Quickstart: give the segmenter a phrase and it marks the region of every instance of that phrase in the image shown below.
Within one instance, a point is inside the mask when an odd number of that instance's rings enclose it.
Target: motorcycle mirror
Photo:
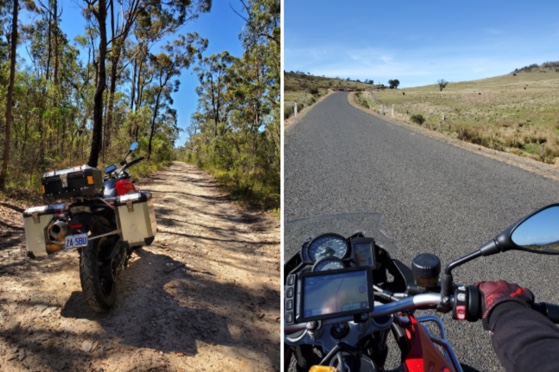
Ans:
[[[559,254],[559,205],[553,205],[545,208],[528,217],[515,228],[511,235],[511,241],[520,249],[538,253],[542,253]]]
[[[508,250],[521,250],[534,253],[547,254],[559,254],[559,205],[555,204],[543,208],[531,214],[508,228],[503,232],[480,248],[480,251],[484,256]]]
[[[121,162],[121,166],[122,165],[126,164],[126,160],[130,154],[138,148],[138,142],[133,142],[130,147],[128,152],[124,158],[125,159]]]
[[[514,224],[479,248],[478,250],[458,259],[453,261],[447,265],[441,277],[441,302],[439,306],[439,311],[448,312],[450,308],[450,295],[452,291],[453,279],[452,270],[464,264],[481,256],[486,256],[509,250],[520,250],[542,254],[559,254],[559,204],[553,204],[545,207],[531,214]]]

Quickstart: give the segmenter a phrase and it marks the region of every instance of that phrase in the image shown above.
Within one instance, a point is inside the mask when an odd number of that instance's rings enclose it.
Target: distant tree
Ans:
[[[389,88],[392,89],[397,89],[400,83],[400,81],[398,79],[388,80]]]
[[[441,92],[447,85],[448,83],[446,80],[442,79],[441,79],[437,81],[437,82],[439,86]]]

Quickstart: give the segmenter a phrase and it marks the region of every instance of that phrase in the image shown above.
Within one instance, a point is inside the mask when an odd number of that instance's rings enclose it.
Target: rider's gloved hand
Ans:
[[[509,283],[503,280],[496,282],[484,282],[476,283],[483,295],[483,325],[486,330],[493,330],[493,326],[500,315],[508,309],[519,306],[531,306],[534,302],[534,295],[529,289],[522,287],[514,283]]]

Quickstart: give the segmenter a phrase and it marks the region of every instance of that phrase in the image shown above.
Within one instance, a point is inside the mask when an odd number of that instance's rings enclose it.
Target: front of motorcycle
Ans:
[[[116,280],[120,272],[126,265],[133,248],[151,244],[155,236],[156,224],[151,193],[144,191],[138,191],[130,181],[130,176],[125,170],[143,159],[139,158],[127,163],[126,158],[139,146],[135,142],[118,168],[117,164],[106,168],[104,178],[100,170],[86,165],[47,173],[42,178],[43,199],[51,204],[43,206],[28,208],[23,214],[28,256],[32,258],[50,255],[58,252],[76,249],[80,252],[80,279],[85,299],[93,310],[100,313],[106,312],[112,308],[116,300]]]
[[[435,310],[442,313],[452,312],[453,319],[475,321],[481,319],[483,298],[477,286],[464,286],[453,282],[452,270],[476,258],[514,249],[546,254],[559,254],[559,205],[552,205],[537,211],[516,223],[475,251],[448,264],[442,272],[439,258],[431,254],[420,254],[413,260],[410,268],[397,259],[398,250],[381,230],[381,216],[377,214],[341,214],[293,221],[285,223],[285,248],[296,247],[299,251],[284,264],[284,330],[285,362],[288,370],[307,371],[313,368],[317,371],[386,371],[389,339],[391,334],[399,351],[398,368],[408,371],[440,370],[461,371],[461,365],[446,337],[441,319],[434,315],[415,316],[417,310]],[[542,303],[534,306],[555,322],[559,322],[559,306]],[[439,332],[431,332],[432,327],[426,327],[427,322],[433,324]]]

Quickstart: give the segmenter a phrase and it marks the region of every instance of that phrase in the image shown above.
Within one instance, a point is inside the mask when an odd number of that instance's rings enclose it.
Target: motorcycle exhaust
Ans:
[[[61,220],[58,220],[54,222],[48,227],[48,231],[49,235],[53,240],[61,242],[65,240],[64,239],[66,235],[68,230],[68,226],[67,223]]]

